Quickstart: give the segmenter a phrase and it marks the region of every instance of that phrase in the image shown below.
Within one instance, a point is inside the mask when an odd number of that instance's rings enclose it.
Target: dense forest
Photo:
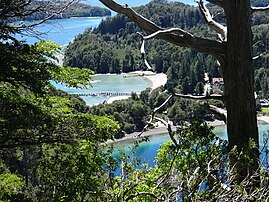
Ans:
[[[230,166],[229,156],[236,156],[238,164],[252,161],[235,148],[227,152],[227,141],[216,137],[211,126],[193,119],[193,117],[210,119],[198,102],[180,99],[172,99],[166,104],[172,107],[158,111],[160,117],[167,116],[176,124],[180,125],[175,132],[169,133],[171,140],[161,145],[154,162],[155,166],[151,167],[137,156],[135,150],[143,140],[148,142],[148,138],[140,139],[135,142],[130,152],[120,151],[116,158],[113,145],[106,144],[106,140],[121,136],[126,132],[131,132],[143,128],[148,118],[147,114],[162,103],[173,92],[193,93],[200,94],[199,82],[203,84],[203,73],[208,72],[212,75],[219,75],[216,63],[211,57],[198,54],[193,51],[175,47],[157,40],[147,43],[147,58],[157,72],[166,72],[170,80],[166,86],[153,90],[147,89],[139,95],[133,93],[130,99],[114,102],[110,105],[104,104],[89,108],[81,98],[55,89],[49,81],[53,80],[73,88],[89,88],[91,74],[99,67],[100,72],[128,72],[132,69],[143,69],[139,51],[139,39],[136,34],[131,34],[131,30],[139,30],[134,25],[126,20],[126,26],[120,27],[112,34],[106,33],[102,35],[98,27],[94,32],[78,36],[67,51],[66,64],[71,56],[71,46],[81,65],[85,65],[79,52],[90,50],[88,56],[93,62],[79,68],[61,67],[56,56],[60,52],[62,47],[50,41],[42,41],[32,44],[17,40],[13,35],[19,33],[22,29],[6,23],[11,15],[19,17],[27,13],[27,7],[17,7],[27,2],[35,4],[35,0],[0,0],[3,9],[0,9],[0,166],[0,201],[6,202],[89,201],[106,202],[165,201],[254,201],[267,201],[269,197],[268,169],[262,168],[258,171],[259,185],[256,176],[249,176],[241,183],[235,180],[239,172]],[[266,18],[257,15],[254,22],[254,53],[258,54],[265,51],[255,62],[256,80],[255,84],[260,93],[267,96],[268,68],[268,36]],[[189,13],[197,14],[194,27],[189,24],[184,25],[187,29],[197,33],[208,33],[208,37],[213,35],[205,26],[196,8],[177,3],[168,3],[164,0],[156,0],[148,5],[140,8],[144,15],[154,15],[154,10],[145,8],[152,7],[167,11],[166,15],[173,13],[170,9],[181,7],[190,9]],[[109,70],[97,65],[106,63],[106,57],[116,57],[118,65],[112,65]],[[94,60],[103,53],[107,55],[99,58],[98,63]],[[215,106],[223,106],[223,102],[215,102]],[[96,55],[90,57],[93,51],[97,51]],[[249,147],[255,147],[251,141]],[[267,165],[269,161],[261,162]],[[157,20],[159,16],[153,16]]]
[[[69,44],[65,52],[65,61],[63,65],[84,68],[88,68],[97,73],[115,73],[128,72],[147,69],[140,55],[140,36],[135,33],[141,30],[133,23],[128,21],[127,16],[119,15],[103,20],[97,28],[91,32],[86,32],[76,37],[74,41]],[[146,43],[147,59],[156,73],[163,72],[167,74],[168,79],[167,83],[162,91],[175,92],[185,94],[203,94],[205,82],[203,74],[208,73],[210,83],[214,77],[221,77],[221,73],[218,66],[216,59],[211,56],[201,54],[189,49],[174,46],[158,39],[154,39]],[[171,27],[175,26],[183,28],[199,36],[206,36],[209,38],[216,38],[215,34],[206,25],[197,7],[195,7],[176,2],[157,1],[153,1],[148,4],[135,9],[144,16],[164,27]],[[255,77],[255,88],[260,98],[267,98],[269,93],[269,80],[268,76],[269,60],[269,54],[268,50],[269,42],[269,16],[265,13],[256,13],[253,18],[253,48],[255,56],[260,56],[254,61]],[[212,116],[206,115],[206,112],[200,109],[199,103],[192,101],[180,101],[171,101],[168,110],[169,118],[176,124],[180,123],[198,116],[204,119],[212,119]],[[92,113],[100,115],[113,115],[120,112],[115,117],[121,124],[123,131],[128,132],[133,132],[141,129],[146,123],[145,117],[142,117],[143,123],[135,124],[133,118],[130,114],[118,109],[117,103],[103,106],[103,105],[96,106],[91,109]],[[155,99],[164,101],[168,96],[166,93],[156,96],[146,90],[147,100]],[[149,104],[144,102],[148,109],[152,110],[162,103]],[[261,1],[254,5],[264,5],[267,1]],[[134,99],[129,101],[122,102],[131,105]],[[212,7],[213,11],[218,12],[217,7]],[[216,105],[224,107],[221,102]],[[223,17],[217,16],[221,22]]]
[[[20,21],[26,21],[41,20],[45,19],[53,13],[54,12],[52,11],[57,9],[53,8],[54,5],[58,5],[58,9],[61,8],[62,2],[60,1],[55,1],[52,3],[48,0],[47,1],[43,0],[41,1],[35,1],[30,4],[25,8],[29,15],[24,15],[11,17],[4,20],[9,23]],[[107,9],[89,5],[84,3],[75,3],[77,4],[72,4],[60,13],[53,16],[54,19],[75,17],[94,17],[109,16],[111,15],[111,11]],[[43,8],[41,9],[38,8]]]
[[[140,47],[140,36],[135,33],[141,30],[133,23],[128,21],[128,18],[122,15],[118,15],[103,20],[99,26],[90,33],[87,32],[78,36],[66,49],[64,65],[83,68],[88,68],[98,73],[115,73],[128,72],[136,70],[146,69],[141,57],[139,49]],[[211,56],[199,54],[194,51],[174,46],[159,40],[151,40],[146,44],[147,59],[152,66],[154,71],[167,73],[168,77],[168,81],[167,86],[168,90],[175,89],[185,94],[194,93],[200,94],[201,86],[205,84],[204,77],[204,73],[207,72],[210,79],[221,76],[215,59]],[[177,2],[153,1],[146,5],[136,8],[137,12],[148,18],[157,24],[163,27],[178,27],[183,28],[199,36],[206,36],[209,38],[216,38],[215,34],[210,31],[204,21],[197,7],[189,6]],[[255,62],[255,69],[256,73],[255,82],[256,91],[260,93],[261,97],[266,97],[268,92],[267,88],[269,81],[265,75],[268,67],[269,54],[268,51],[268,31],[269,18],[266,13],[259,13],[254,15],[253,20],[254,48],[254,55],[259,57]],[[261,1],[256,5],[263,5],[267,1]],[[217,8],[213,7],[212,9],[217,13]],[[220,16],[217,17],[223,20]]]

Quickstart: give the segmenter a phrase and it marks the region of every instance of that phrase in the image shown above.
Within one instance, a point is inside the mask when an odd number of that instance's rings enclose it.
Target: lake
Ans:
[[[62,84],[57,84],[54,82],[52,82],[55,87],[59,89],[63,90],[69,93],[94,93],[98,94],[106,92],[111,93],[129,93],[134,92],[139,93],[149,87],[151,87],[151,82],[147,79],[143,77],[130,77],[126,78],[122,75],[93,75],[92,77],[93,81],[92,84],[92,88],[86,89],[80,89],[68,88],[64,85]],[[81,96],[81,98],[85,101],[87,105],[92,105],[96,104],[101,103],[108,100],[111,97],[107,96],[103,96],[99,95],[100,96]]]
[[[40,40],[41,39],[44,40],[51,40],[63,46],[65,46],[69,44],[77,35],[82,33],[88,28],[94,28],[98,26],[102,20],[106,18],[107,17],[73,17],[75,18],[61,19],[56,19],[50,20],[43,24],[36,26],[35,29],[37,31],[44,34],[40,35],[40,39],[32,37],[30,36],[26,36],[16,35],[16,38],[25,40],[29,43],[32,44]]]
[[[48,34],[42,38],[52,40],[61,45],[64,46],[70,43],[74,39],[77,34],[83,33],[86,28],[93,28],[99,25],[99,24],[104,17],[92,18],[85,17],[81,18],[76,18],[62,19],[50,20],[49,23],[44,24],[37,27],[38,31],[43,32],[48,32]],[[127,79],[122,77],[121,75],[99,75],[97,76],[93,76],[94,81],[93,84],[93,88],[80,90],[67,88],[65,85],[59,84],[54,83],[55,86],[70,93],[87,92],[98,92],[102,91],[119,92],[139,92],[144,89],[151,85],[149,81],[141,77],[132,77]],[[165,142],[170,139],[167,135],[151,136],[150,138],[150,142],[142,143],[140,147],[137,150],[137,156],[141,157],[142,162],[153,163],[153,158],[156,156],[159,145]],[[109,97],[98,97],[82,96],[88,105],[90,105],[102,102]],[[117,2],[124,4],[125,2],[131,6],[136,6],[140,5],[145,4],[150,1],[142,1],[118,0]],[[219,126],[215,128],[216,134],[224,139],[228,137],[224,126]],[[134,143],[131,141],[123,141],[125,142],[115,143],[115,149],[120,148],[126,149]],[[259,130],[260,134],[267,132],[268,128],[268,124],[260,121],[259,126]],[[38,42],[38,39],[24,36],[25,37],[17,36],[26,40],[30,43]],[[92,0],[90,4],[100,5],[100,1]],[[192,3],[193,5],[194,0],[182,0],[182,2],[187,3]],[[260,141],[261,145],[263,145],[263,139],[261,136]]]
[[[52,82],[55,87],[59,89],[63,90],[69,93],[98,93],[102,92],[121,93],[128,93],[135,92],[139,93],[152,85],[148,79],[141,77],[131,77],[125,78],[121,75],[99,75],[97,76],[92,76],[93,79],[92,88],[86,89],[77,89],[67,88],[65,85]],[[38,32],[49,33],[43,36],[42,39],[51,40],[63,46],[65,46],[69,43],[74,39],[77,34],[83,33],[86,28],[93,28],[99,25],[99,23],[106,17],[79,17],[81,18],[58,19],[51,20],[44,24],[37,26],[36,29]],[[92,105],[101,103],[111,98],[107,96],[80,96],[85,101],[87,105]],[[23,39],[32,44],[38,41],[39,39],[27,36],[19,36],[18,34],[17,38]]]
[[[163,135],[149,136],[149,142],[142,142],[138,148],[135,149],[136,153],[135,157],[139,157],[141,159],[141,163],[148,163],[150,167],[151,166],[154,166],[154,158],[157,154],[157,152],[160,147],[160,145],[170,140],[169,136],[166,134]],[[119,150],[125,150],[128,154],[128,151],[131,155],[130,149],[129,148],[133,146],[136,139],[129,139],[127,140],[113,143],[113,148],[114,146],[115,152],[112,154],[116,157],[120,156],[119,155]],[[258,123],[260,138],[260,147],[261,151],[264,145],[264,141],[263,134],[268,134],[269,126],[269,124],[265,122],[259,121]],[[214,131],[217,136],[223,139],[227,139],[227,134],[226,125],[218,125],[220,126],[215,126]],[[262,160],[264,156],[264,152],[260,157]],[[119,174],[120,170],[117,170],[115,174]],[[265,159],[264,164],[268,162],[268,159]]]
[[[94,28],[98,26],[102,20],[107,17],[73,17],[75,18],[61,19],[56,19],[50,20],[43,24],[37,26],[35,29],[41,34],[39,39],[30,36],[26,36],[16,35],[16,38],[25,40],[29,43],[32,44],[40,40],[40,39],[45,40],[51,40],[63,46],[68,45],[77,35],[82,33],[88,28]],[[150,0],[138,0],[134,1],[128,0],[115,0],[120,4],[124,4],[126,3],[132,7],[146,4],[150,2]],[[105,7],[100,1],[96,0],[92,0],[89,4],[94,6],[98,6]],[[184,2],[182,3],[194,5],[194,0],[182,0],[178,2]],[[32,21],[28,23],[33,23]]]

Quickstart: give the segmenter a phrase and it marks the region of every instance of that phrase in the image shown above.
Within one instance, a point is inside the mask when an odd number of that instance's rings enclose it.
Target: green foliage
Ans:
[[[241,184],[234,188],[229,182],[229,172],[227,164],[226,142],[215,137],[211,128],[200,122],[194,122],[190,125],[184,125],[171,135],[172,140],[162,145],[155,160],[157,166],[150,168],[145,163],[139,170],[135,167],[140,164],[140,159],[133,159],[135,152],[130,155],[122,152],[120,159],[121,176],[114,176],[113,171],[118,168],[117,161],[111,155],[112,150],[106,148],[101,144],[108,139],[113,139],[119,128],[117,123],[111,119],[113,115],[123,131],[130,132],[144,127],[149,110],[160,105],[167,97],[167,93],[159,93],[164,89],[147,90],[139,96],[133,94],[132,99],[121,102],[114,102],[110,105],[95,106],[90,109],[93,114],[102,115],[101,117],[86,113],[85,103],[79,98],[54,89],[50,83],[51,79],[65,83],[72,87],[84,87],[89,85],[91,71],[58,66],[55,61],[61,47],[51,42],[42,42],[30,45],[14,40],[13,35],[17,31],[11,27],[0,23],[1,29],[0,59],[1,63],[0,78],[0,149],[1,158],[6,167],[0,174],[0,200],[24,200],[25,188],[32,201],[176,201],[180,200],[193,201],[217,200],[221,193],[230,200],[238,193],[242,200],[247,193],[246,188],[251,184]],[[96,32],[107,32],[114,22],[114,35],[80,35],[66,52],[66,63],[70,66],[91,67],[93,71],[102,73],[128,71],[143,67],[140,61],[140,53],[133,48],[138,48],[137,36],[129,34],[138,29],[120,15],[102,23]],[[204,72],[209,72],[210,76],[217,75],[216,61],[211,57],[200,55],[194,52],[164,44],[163,42],[156,40],[148,44],[149,50],[147,56],[157,72],[167,72],[169,79],[167,87],[171,92],[201,93]],[[187,27],[192,31],[212,37],[213,36],[200,22],[201,18],[197,9],[177,3],[169,3],[157,0],[144,7],[139,8],[141,13],[162,26],[174,26]],[[199,110],[198,104],[189,101],[171,100],[172,107],[167,110],[168,116],[176,123],[182,123],[182,121],[204,113]],[[268,173],[262,171],[261,190],[268,190]],[[260,67],[258,79],[265,79],[264,72]],[[268,199],[268,193],[255,198]],[[266,47],[258,45],[257,54]],[[235,191],[229,195],[225,186]],[[257,41],[266,34],[257,35]],[[251,148],[256,146],[250,143]],[[199,26],[191,28],[194,24]]]
[[[145,68],[142,60],[139,54],[139,37],[133,33],[141,31],[134,23],[129,22],[128,18],[123,15],[117,15],[101,22],[99,26],[93,31],[94,34],[89,35],[88,33],[78,36],[74,42],[68,46],[65,59],[65,65],[90,68],[98,73],[114,73],[127,72]],[[168,76],[168,81],[166,87],[169,92],[177,92],[185,94],[202,94],[204,82],[204,72],[208,73],[210,80],[214,77],[221,77],[216,60],[211,56],[198,54],[194,51],[185,49],[171,45],[159,40],[152,40],[147,43],[146,48],[148,60],[156,72],[165,72]],[[216,34],[210,30],[204,21],[197,7],[188,6],[177,2],[153,1],[146,5],[136,8],[137,12],[159,25],[163,27],[182,27],[198,36],[206,36],[215,40]],[[255,60],[255,68],[267,67],[268,61],[268,31],[267,33],[269,19],[265,12],[258,12],[253,15],[254,52],[254,56],[263,54],[259,59]],[[254,1],[251,5],[265,5],[267,1]],[[260,85],[265,82],[256,79],[257,92],[261,89]],[[213,13],[220,13],[218,7],[209,6]],[[223,22],[224,16],[221,14],[216,16],[218,22]],[[268,90],[267,87],[263,87],[261,95],[264,97]]]
[[[74,155],[80,148],[83,157],[89,156],[92,161],[87,166],[93,162],[96,163],[92,170],[100,171],[103,164],[100,144],[109,139],[113,139],[118,129],[117,123],[108,117],[99,117],[86,113],[86,106],[84,101],[77,96],[69,95],[63,91],[57,90],[51,85],[51,80],[58,82],[65,83],[70,87],[82,88],[90,86],[90,77],[92,71],[85,69],[72,68],[59,66],[57,63],[57,57],[62,47],[50,41],[43,41],[30,45],[17,40],[12,37],[18,30],[11,26],[3,25],[1,20],[1,27],[0,34],[1,38],[0,49],[0,104],[1,108],[0,115],[0,155],[1,161],[5,165],[5,169],[0,171],[0,194],[1,200],[8,201],[41,201],[44,196],[44,201],[48,201],[53,195],[53,189],[60,188],[55,201],[61,201],[66,200],[66,197],[72,198],[71,194],[75,195],[79,179],[83,178],[83,174],[78,176],[77,183],[71,184],[72,178],[66,178],[66,182],[71,186],[59,185],[68,173],[63,171],[68,167],[70,176],[74,177],[77,170],[71,166],[77,163],[77,169],[85,161],[72,162],[76,156]],[[47,168],[52,174],[51,168],[58,172],[57,179],[45,172]],[[42,195],[43,191],[42,186],[50,190],[52,195]],[[70,195],[61,193],[66,188],[70,188]],[[65,156],[58,157],[53,151],[62,152]],[[94,173],[90,173],[90,177],[97,180]],[[1,9],[0,17],[6,14]],[[48,179],[41,178],[43,174],[49,177]],[[98,153],[99,158],[91,158]],[[43,161],[42,173],[39,169]],[[47,157],[51,160],[48,162],[45,161]],[[86,146],[81,141],[85,141]],[[66,162],[66,157],[70,160]],[[83,189],[78,187],[78,191]],[[42,193],[38,191],[42,189]]]
[[[113,188],[107,190],[115,201],[179,201],[206,201],[214,197],[216,193],[210,190],[221,190],[221,184],[226,182],[228,179],[226,167],[226,150],[227,142],[215,137],[211,129],[213,128],[199,122],[194,122],[190,125],[185,125],[185,129],[179,129],[172,135],[177,143],[169,141],[161,146],[155,159],[155,167],[150,168],[145,164],[141,165],[139,159],[133,158],[136,152],[129,154],[122,152],[119,159],[121,162],[121,176],[114,178]],[[139,144],[135,144],[131,151],[136,148]],[[134,169],[138,164],[142,167]]]
[[[92,70],[96,73],[113,73],[128,72],[133,71],[137,69],[136,65],[140,59],[138,48],[134,48],[128,45],[127,46],[128,40],[123,40],[119,41],[113,36],[104,36],[89,34],[83,34],[85,35],[80,35],[75,39],[73,43],[69,44],[67,49],[65,52],[64,65],[72,66],[73,67],[88,68]],[[134,39],[134,36],[130,36],[130,39],[133,43]],[[126,46],[122,45],[126,44]]]
[[[1,128],[1,145],[5,146],[18,145],[28,142],[28,144],[45,141],[45,142],[54,141],[55,138],[60,140],[65,139],[61,133],[68,127],[63,127],[63,131],[55,133],[54,130],[58,131],[60,126],[70,123],[73,117],[75,124],[80,115],[82,119],[86,116],[78,114],[74,116],[73,113],[84,111],[79,103],[75,104],[77,98],[73,98],[55,93],[54,89],[50,83],[50,79],[59,82],[64,82],[71,87],[85,87],[90,85],[90,79],[91,71],[85,69],[81,69],[62,67],[55,63],[56,58],[55,54],[59,54],[60,46],[50,42],[41,41],[33,45],[29,45],[15,40],[14,42],[2,44],[1,53],[0,51],[2,68],[0,72],[0,77],[1,81],[0,86],[1,90],[0,97],[0,102],[2,107],[0,120]],[[69,130],[73,130],[72,127],[77,128],[74,124],[70,124]],[[54,133],[54,138],[50,135]],[[70,140],[71,136],[66,139]],[[13,139],[16,140],[14,144]]]
[[[96,106],[92,106],[90,109],[90,113],[97,115],[109,115],[109,116],[113,115],[115,120],[118,122],[124,132],[129,133],[136,131],[142,130],[142,129],[146,124],[147,120],[147,116],[149,112],[149,109],[147,105],[140,101],[131,99],[127,99],[127,100],[114,101],[113,103],[109,104],[101,104]]]
[[[18,196],[23,190],[25,188],[25,184],[22,179],[22,178],[14,174],[8,173],[2,173],[4,174],[0,174],[0,201],[2,202],[6,202],[10,201],[19,200],[19,197],[21,197],[21,201],[23,196]]]
[[[262,108],[262,113],[269,113],[269,108],[264,108],[266,107]]]
[[[64,68],[56,64],[55,61],[57,59],[55,54],[60,54],[61,47],[53,42],[49,41],[43,41],[30,45],[17,41],[2,43],[0,45],[0,53],[2,69],[0,73],[0,80],[11,84],[15,86],[21,86],[34,92],[35,93],[43,93],[48,88],[49,84],[49,80],[54,80],[58,82],[65,82],[71,87],[85,86],[89,86],[90,77],[91,73],[89,70],[81,70],[77,69]],[[81,76],[77,75],[81,74]]]
[[[108,177],[109,168],[103,165],[110,163],[113,164],[112,160],[109,161],[111,155],[110,150],[106,152],[103,146],[100,146],[92,141],[84,141],[69,145],[63,144],[47,145],[43,145],[41,149],[42,155],[34,171],[35,176],[35,181],[39,186],[35,190],[38,201],[105,201],[109,197],[105,194],[106,188],[104,184]]]

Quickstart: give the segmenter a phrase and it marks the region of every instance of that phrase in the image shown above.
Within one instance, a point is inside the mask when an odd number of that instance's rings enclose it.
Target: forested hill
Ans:
[[[154,0],[147,5],[136,8],[135,9],[138,13],[162,27],[172,27],[189,28],[195,26],[199,24],[204,24],[204,20],[200,13],[199,9],[196,7],[188,5],[178,2],[170,2],[163,0]],[[113,17],[114,18],[109,18],[101,22],[100,24],[94,32],[94,33],[109,34],[114,34],[118,33],[122,28],[129,33],[133,33],[134,29],[138,27],[133,24],[129,22],[128,17],[120,14]],[[265,13],[258,13],[254,15],[253,20],[253,25],[262,24],[269,24],[269,15]],[[263,6],[269,4],[269,0],[253,0],[252,3],[253,6]],[[210,6],[212,13],[218,13],[219,9],[215,5],[214,7]],[[224,21],[224,17],[218,14],[217,21]]]
[[[92,6],[82,3],[75,3],[77,4],[73,4],[60,14],[53,17],[55,19],[60,18],[81,17],[94,17],[109,16],[111,15],[111,11],[105,8],[98,7],[94,6]],[[12,22],[21,21],[42,20],[49,16],[53,11],[48,12],[46,11],[46,7],[55,6],[53,5],[48,5],[51,4],[46,1],[34,1],[36,2],[32,2],[28,7],[27,6],[28,12],[33,12],[32,11],[42,7],[39,12],[34,12],[30,15],[22,16],[21,17],[17,16],[12,18],[8,18],[5,22]],[[54,2],[57,8],[57,1]]]
[[[141,30],[125,16],[121,15],[117,15],[103,21],[93,32],[80,35],[66,48],[64,65],[69,66],[90,68],[97,73],[113,73],[128,72],[145,68],[144,63],[141,58],[139,50],[140,46],[140,39],[136,32]],[[215,59],[211,56],[200,54],[192,50],[175,46],[160,40],[151,40],[146,42],[147,60],[156,72],[165,72],[168,76],[168,82],[166,87],[170,90],[175,89],[183,93],[200,93],[205,82],[203,76],[205,72],[209,73],[209,78],[220,77],[218,67]],[[144,6],[139,7],[134,9],[139,13],[162,27],[180,27],[196,35],[216,39],[216,33],[209,29],[201,15],[197,7],[186,5],[176,2],[167,2],[163,0],[155,0]],[[264,96],[268,91],[265,86],[269,85],[269,81],[268,77],[263,75],[269,75],[268,65],[269,66],[268,42],[269,34],[269,17],[268,12],[257,12],[253,17],[253,33],[254,55],[259,55],[263,53],[259,59],[255,61],[255,69],[257,73],[255,80],[256,90],[261,91]],[[251,5],[256,6],[269,4],[269,0],[257,1]],[[209,6],[212,13],[218,13],[218,7]],[[224,22],[225,18],[220,15],[217,20]]]
[[[182,3],[176,2],[166,3],[165,4],[163,0],[161,4],[159,1],[153,1],[146,5],[134,9],[138,12],[138,13],[159,25],[162,27],[173,27],[175,26],[183,28],[188,27],[192,27],[200,23],[200,24],[204,22],[201,15],[199,9],[192,6],[186,5]],[[106,19],[107,20],[102,21],[98,28],[95,31],[95,33],[108,34],[106,33],[113,34],[118,33],[121,29],[125,29],[128,33],[132,33],[136,27],[133,23],[129,23],[128,18],[124,15],[116,15],[115,17]]]
[[[269,2],[268,0],[251,0],[251,2],[253,6],[262,7],[267,6]]]

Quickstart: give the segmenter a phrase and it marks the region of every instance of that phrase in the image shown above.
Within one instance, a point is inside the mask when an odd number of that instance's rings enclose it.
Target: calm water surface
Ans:
[[[88,92],[97,93],[103,92],[122,93],[120,92],[128,93],[135,92],[139,93],[147,88],[151,86],[151,82],[143,77],[131,77],[125,78],[121,75],[99,75],[92,77],[94,81],[92,84],[92,88],[86,89],[74,89],[68,88],[64,85],[52,82],[55,87],[59,89],[63,90],[69,93],[90,93]],[[77,34],[83,33],[86,28],[93,28],[99,25],[99,24],[104,17],[92,18],[85,17],[78,18],[60,19],[50,20],[49,23],[44,24],[37,27],[38,32],[49,32],[42,39],[52,40],[61,45],[64,46],[66,45],[74,39]],[[109,97],[103,96],[81,96],[85,101],[87,105],[92,105],[101,103],[104,101],[109,99]],[[31,37],[21,36],[17,36],[25,40],[29,43],[33,43],[38,41],[39,39]]]
[[[41,39],[52,40],[61,45],[65,46],[71,42],[77,34],[83,33],[86,28],[96,28],[104,17],[98,17],[94,18],[90,17],[83,17],[81,18],[77,18],[61,19],[51,20],[47,23],[38,26],[37,29],[40,33],[48,33],[47,35],[43,35]],[[141,77],[133,77],[127,79],[122,77],[121,75],[99,75],[97,76],[93,76],[94,81],[93,84],[93,88],[80,90],[67,88],[65,85],[53,83],[58,88],[64,90],[69,93],[105,92],[139,92],[152,85],[149,81]],[[161,144],[169,140],[168,135],[150,136],[150,142],[141,143],[140,147],[136,151],[136,155],[140,157],[142,161],[151,165],[153,164],[153,160]],[[116,2],[123,4],[127,3],[131,7],[143,5],[151,1],[149,0],[117,0]],[[109,98],[110,97],[92,97],[82,96],[88,105],[100,103]],[[120,148],[126,150],[133,145],[133,141],[130,140],[114,144],[116,150]],[[227,138],[226,126],[217,126],[214,130],[217,135],[225,139]],[[260,121],[259,126],[259,130],[260,134],[266,133],[269,128],[269,124]],[[41,40],[32,37],[16,35],[18,38],[26,40],[29,43],[33,43]],[[105,7],[97,0],[91,0],[89,4]],[[195,5],[194,0],[181,0],[179,1],[188,4]],[[263,145],[263,139],[261,135],[260,144]],[[115,155],[119,155],[116,152]]]
[[[157,154],[157,152],[160,147],[160,145],[170,140],[169,136],[167,134],[163,135],[158,135],[149,137],[150,141],[148,142],[142,142],[139,147],[135,150],[136,152],[136,157],[138,157],[141,159],[141,163],[148,163],[150,167],[151,166],[154,166],[154,158]],[[126,151],[126,152],[130,152],[129,148],[133,146],[135,141],[136,140],[125,140],[127,141],[118,142],[114,143],[113,146],[115,150],[114,156],[117,157],[119,156],[119,150],[122,149]],[[260,143],[261,149],[264,145],[263,140],[263,134],[267,134],[269,129],[269,124],[265,122],[259,122],[258,124],[259,128],[260,139]],[[214,131],[217,136],[224,139],[227,139],[227,134],[226,125],[222,125],[218,126],[215,126]],[[262,155],[261,158],[263,157]]]
[[[93,75],[92,77],[93,81],[92,84],[92,88],[86,89],[76,89],[68,88],[64,85],[53,82],[53,85],[57,88],[65,91],[69,93],[100,93],[104,92],[115,93],[129,93],[134,92],[139,93],[144,90],[148,87],[151,87],[151,83],[148,79],[141,77],[130,77],[126,78],[125,79],[123,75]],[[92,105],[97,104],[109,99],[111,97],[107,96],[80,96],[83,98],[87,105]]]
[[[40,39],[45,40],[51,40],[63,46],[65,46],[69,44],[77,35],[82,33],[88,28],[96,28],[105,17],[80,17],[78,18],[58,19],[50,20],[47,22],[43,24],[39,25],[34,29],[37,31],[41,34],[39,38],[28,36],[23,35],[23,36],[19,35],[15,36],[19,39],[23,39],[32,44],[40,40]]]

